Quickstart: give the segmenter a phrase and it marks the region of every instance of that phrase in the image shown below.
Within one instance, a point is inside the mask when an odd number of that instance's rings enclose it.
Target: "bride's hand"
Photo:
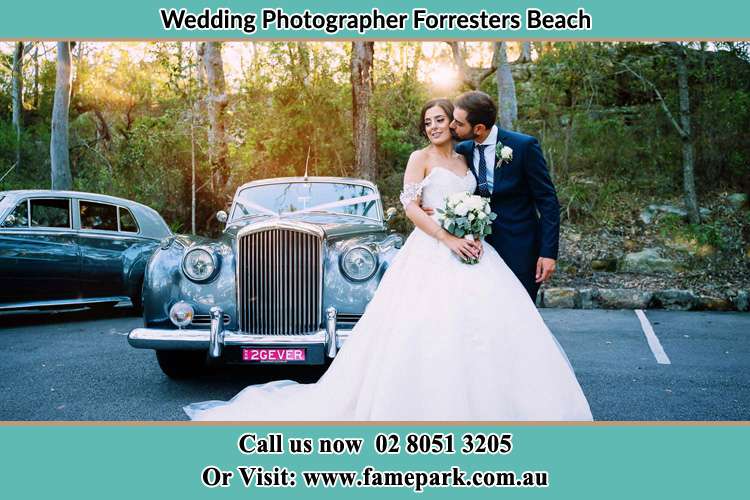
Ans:
[[[478,242],[474,242],[454,236],[442,230],[439,238],[450,250],[460,257],[466,259],[479,258],[481,255],[481,249],[477,245]]]

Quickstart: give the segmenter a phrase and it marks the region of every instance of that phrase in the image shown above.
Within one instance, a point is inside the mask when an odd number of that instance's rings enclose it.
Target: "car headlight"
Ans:
[[[214,253],[205,248],[195,248],[188,251],[184,256],[182,265],[183,271],[187,277],[193,281],[205,281],[213,277],[217,269],[217,262]]]
[[[362,281],[368,279],[373,275],[377,268],[378,262],[377,256],[371,251],[365,247],[354,247],[342,255],[341,262],[341,268],[346,277],[354,281]]]

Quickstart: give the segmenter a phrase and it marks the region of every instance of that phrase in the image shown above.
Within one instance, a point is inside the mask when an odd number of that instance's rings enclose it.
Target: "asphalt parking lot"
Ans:
[[[153,351],[132,349],[125,338],[129,330],[141,324],[141,319],[122,309],[104,316],[87,310],[66,312],[0,315],[0,421],[92,420],[186,420],[181,407],[189,402],[230,398],[245,386],[283,377],[312,383],[322,374],[322,368],[278,366],[223,368],[189,381],[172,381],[163,375],[156,362]],[[648,310],[640,317],[633,311],[542,309],[542,315],[568,355],[587,396],[596,420],[643,421],[683,420],[692,421],[750,420],[750,314]]]

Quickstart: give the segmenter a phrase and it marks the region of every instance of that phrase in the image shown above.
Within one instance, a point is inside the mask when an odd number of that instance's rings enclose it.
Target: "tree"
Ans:
[[[20,169],[21,161],[21,135],[23,104],[23,56],[30,50],[31,44],[24,49],[24,42],[19,41],[15,44],[13,56],[12,77],[12,125],[16,132],[16,143],[15,147],[16,159],[16,169]]]
[[[374,42],[354,41],[352,45],[351,62],[351,77],[353,108],[353,124],[355,167],[355,172],[357,176],[370,180],[375,180],[378,173],[376,157],[376,132],[375,119],[371,104],[373,93],[373,82],[372,73],[374,49]]]
[[[675,54],[678,79],[680,117],[681,127],[677,128],[681,138],[683,158],[683,184],[686,207],[691,224],[700,224],[700,213],[697,201],[694,173],[694,150],[691,126],[690,101],[686,55],[685,48],[673,42],[671,45]]]
[[[684,47],[676,42],[670,42],[665,44],[670,50],[676,66],[677,72],[679,99],[679,123],[670,110],[663,96],[654,83],[648,80],[624,62],[621,63],[627,71],[653,90],[664,112],[678,133],[682,144],[683,184],[684,198],[689,220],[691,224],[700,224],[700,211],[698,206],[694,175],[694,151],[690,110],[690,99],[687,64],[687,55]]]
[[[513,77],[507,55],[507,46],[506,42],[496,42],[493,66],[497,66],[496,76],[497,82],[498,96],[499,118],[500,126],[506,129],[514,129],[516,124],[518,114],[516,92]]]
[[[212,189],[215,195],[220,197],[227,188],[229,178],[228,155],[228,149],[225,130],[226,126],[225,112],[228,102],[221,49],[221,42],[205,42],[203,49],[203,62],[207,83],[207,99],[209,123],[209,156],[211,168]]]
[[[51,167],[51,179],[52,189],[72,189],[72,178],[69,159],[69,113],[71,89],[71,48],[72,42],[57,42],[57,58],[56,79],[52,118],[50,147]]]
[[[532,49],[532,45],[531,41],[522,41],[521,44],[521,52],[519,58],[517,62],[521,63],[530,62],[532,58],[531,55]]]
[[[478,89],[483,81],[497,70],[496,60],[493,56],[492,65],[488,68],[480,68],[470,67],[466,61],[464,51],[458,42],[453,41],[451,42],[446,42],[451,48],[454,61],[458,69],[460,78],[464,85],[468,87],[472,90]]]

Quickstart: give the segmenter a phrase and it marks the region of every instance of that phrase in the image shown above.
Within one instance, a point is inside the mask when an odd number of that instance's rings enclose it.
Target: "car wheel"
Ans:
[[[130,297],[132,305],[133,312],[140,315],[143,311],[142,294],[143,281],[136,289],[133,296]]]
[[[206,351],[178,350],[179,351],[157,350],[156,355],[159,365],[164,374],[173,379],[184,379],[199,375],[205,371],[206,367]]]

